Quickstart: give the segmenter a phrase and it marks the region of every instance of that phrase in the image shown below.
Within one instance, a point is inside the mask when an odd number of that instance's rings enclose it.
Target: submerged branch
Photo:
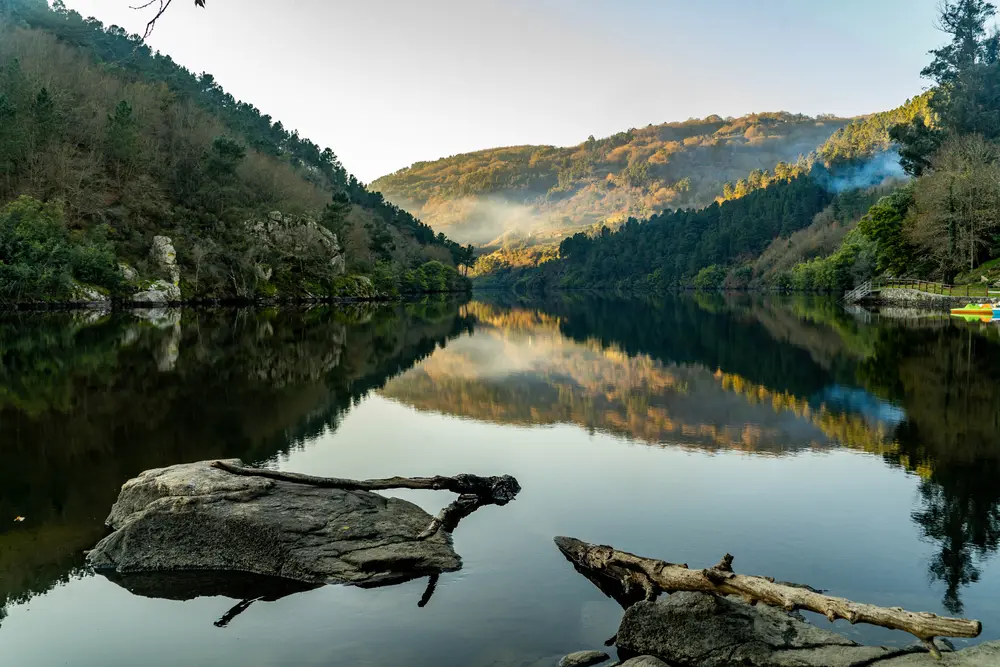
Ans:
[[[617,550],[609,546],[589,544],[569,537],[556,537],[555,541],[558,547],[578,569],[595,577],[619,580],[626,591],[638,584],[643,588],[647,599],[657,592],[695,591],[725,595],[738,595],[751,604],[761,602],[790,611],[804,609],[825,615],[830,621],[845,619],[853,624],[861,622],[910,633],[922,641],[934,655],[940,657],[932,639],[936,637],[977,637],[983,629],[979,621],[938,616],[927,612],[910,612],[898,607],[886,608],[825,595],[807,587],[776,582],[770,578],[737,574],[732,569],[733,557],[728,554],[715,566],[703,569],[694,569]]]

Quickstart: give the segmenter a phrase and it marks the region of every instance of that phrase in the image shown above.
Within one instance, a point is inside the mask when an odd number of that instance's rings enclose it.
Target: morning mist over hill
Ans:
[[[774,172],[805,171],[816,161],[844,161],[848,150],[852,161],[823,176],[823,185],[833,191],[877,185],[889,177],[905,177],[886,130],[868,139],[866,145],[846,147],[842,136],[867,120],[775,112],[724,119],[717,116],[632,129],[570,147],[524,146],[491,149],[420,163],[375,180],[371,186],[384,194],[387,199],[461,242],[494,248],[513,238],[534,243],[555,242],[578,231],[618,225],[629,218],[643,219],[667,210],[701,207],[735,197],[743,180],[753,189]]]

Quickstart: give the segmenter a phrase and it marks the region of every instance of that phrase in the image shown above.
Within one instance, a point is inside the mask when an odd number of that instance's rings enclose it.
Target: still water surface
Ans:
[[[550,657],[600,645],[615,632],[622,610],[565,562],[551,541],[562,534],[699,567],[733,552],[738,570],[798,581],[866,602],[980,618],[985,639],[1000,639],[1000,385],[1000,337],[997,325],[941,320],[861,322],[826,301],[723,298],[629,301],[574,297],[527,303],[485,296],[468,304],[437,301],[396,307],[270,311],[191,311],[99,318],[57,314],[6,315],[0,322],[0,664],[21,666],[334,665],[522,666],[555,664]],[[145,468],[227,456],[289,470],[343,477],[470,473],[516,475],[524,490],[510,506],[483,508],[461,523],[453,537],[465,567],[441,578],[425,606],[427,579],[376,589],[330,586],[251,605],[221,628],[216,624],[238,601],[214,596],[183,600],[138,595],[83,567],[83,552],[103,536],[103,521],[122,483]],[[863,642],[910,643],[908,635],[838,622],[837,630]],[[435,514],[452,496],[441,492],[396,492]]]

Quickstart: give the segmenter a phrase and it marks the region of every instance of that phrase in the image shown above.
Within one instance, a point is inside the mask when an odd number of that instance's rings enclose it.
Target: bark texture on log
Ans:
[[[609,546],[590,544],[570,537],[555,537],[556,545],[580,571],[606,579],[618,579],[625,593],[641,588],[646,599],[653,599],[658,592],[691,591],[740,596],[749,603],[761,602],[790,611],[804,609],[825,615],[830,621],[845,619],[853,624],[861,622],[907,632],[919,638],[932,654],[940,656],[932,641],[936,637],[977,637],[982,629],[980,621],[938,616],[927,612],[912,612],[897,608],[886,608],[825,595],[807,587],[777,583],[771,578],[738,574],[732,571],[733,557],[728,554],[715,566],[703,569],[694,569],[617,550]]]
[[[461,494],[458,498],[442,510],[418,536],[417,540],[426,540],[441,530],[451,533],[461,520],[484,505],[505,505],[514,499],[521,489],[516,479],[508,475],[484,477],[468,474],[462,474],[452,477],[442,476],[409,478],[405,477],[365,480],[320,477],[298,473],[246,467],[219,460],[212,463],[212,467],[237,475],[262,477],[286,482],[326,488],[372,491],[402,488],[424,490],[446,490]]]

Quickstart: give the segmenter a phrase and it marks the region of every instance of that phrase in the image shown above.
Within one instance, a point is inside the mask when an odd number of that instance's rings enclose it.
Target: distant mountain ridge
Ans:
[[[370,185],[388,200],[459,241],[487,245],[511,232],[540,241],[555,241],[601,222],[618,223],[630,217],[646,218],[668,209],[704,207],[720,197],[725,183],[747,177],[752,171],[773,169],[778,163],[799,163],[849,125],[852,119],[824,115],[813,117],[785,112],[766,112],[731,118],[716,116],[627,130],[603,139],[592,138],[574,147],[520,146],[489,149],[412,165],[376,180]]]

